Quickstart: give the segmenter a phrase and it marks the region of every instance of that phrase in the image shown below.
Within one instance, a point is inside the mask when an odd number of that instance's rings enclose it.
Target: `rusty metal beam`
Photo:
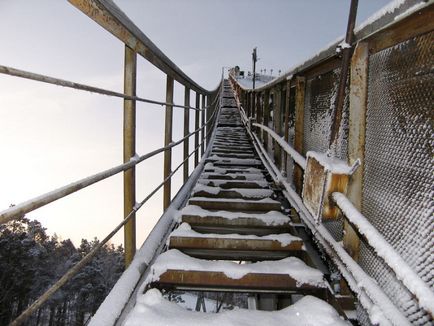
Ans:
[[[185,162],[184,164],[183,175],[183,180],[184,184],[185,184],[189,176],[189,160],[187,160],[187,158],[189,154],[189,139],[185,139],[184,141],[183,148],[183,158]],[[184,109],[184,137],[189,134],[189,130],[190,118],[189,111],[188,109]],[[187,87],[185,87],[184,101],[184,105],[186,106],[190,106],[190,89]]]
[[[123,159],[124,163],[128,162],[135,156],[136,130],[136,105],[135,101],[129,100],[124,100],[124,113],[123,136]],[[136,87],[137,57],[135,52],[127,46],[125,46],[124,88],[124,93],[130,95],[135,96],[136,92]],[[124,172],[124,219],[132,212],[136,202],[135,185],[135,166]],[[130,264],[135,254],[136,246],[135,214],[124,227],[125,264],[127,266]]]
[[[294,148],[299,154],[303,155],[304,129],[304,118],[305,84],[305,78],[301,76],[296,76],[296,92],[295,115],[295,127]],[[303,169],[296,164],[294,167],[294,182],[298,193],[301,194],[302,187],[303,181]]]
[[[289,79],[286,83],[286,92],[284,108],[284,139],[286,143],[289,143],[289,122],[290,102],[291,82]],[[287,154],[285,150],[284,155],[284,160],[283,165],[285,173],[287,174],[288,164],[288,152]]]
[[[201,158],[204,154],[205,150],[205,135],[208,130],[208,129],[205,125],[205,117],[210,108],[206,108],[206,110],[205,111],[201,111],[201,126],[203,127],[205,126],[201,133],[201,151],[200,149],[201,156],[200,154]],[[202,108],[204,108],[206,107],[205,100],[206,100],[204,94],[202,94]]]
[[[200,137],[199,133],[196,133],[194,137],[195,151],[194,158],[195,166],[196,168],[199,163],[199,147],[198,149],[199,143],[199,137]],[[195,111],[195,130],[198,130],[200,125],[200,111],[196,110],[198,111]],[[198,110],[200,107],[200,94],[196,92],[195,106]]]
[[[368,74],[369,46],[367,42],[361,42],[356,46],[351,63],[350,88],[349,125],[348,148],[348,162],[351,166],[356,160],[360,159],[361,165],[352,176],[349,181],[347,196],[357,208],[360,211],[362,207],[362,195],[365,145],[366,117],[368,89]],[[344,247],[351,257],[357,261],[359,257],[359,252],[360,240],[356,232],[346,219],[344,221],[344,238],[343,236]]]
[[[173,107],[169,105],[166,106],[165,121],[165,127],[164,144],[165,146],[169,145],[172,141],[173,121]],[[164,172],[163,176],[165,180],[169,176],[171,172],[172,156],[172,149],[167,149],[164,153]],[[170,205],[171,199],[171,181],[170,179],[165,182],[164,186],[163,195],[163,209],[165,210]],[[173,103],[174,80],[171,76],[167,75],[166,90],[166,102]]]
[[[355,37],[353,32],[355,25],[357,12],[358,0],[351,0],[350,9],[346,33],[345,42],[346,46],[342,48],[342,60],[340,72],[338,88],[336,97],[334,110],[332,118],[332,123],[329,144],[329,150],[334,144],[336,145],[340,128],[345,97],[345,92],[349,67],[353,50],[353,41]]]

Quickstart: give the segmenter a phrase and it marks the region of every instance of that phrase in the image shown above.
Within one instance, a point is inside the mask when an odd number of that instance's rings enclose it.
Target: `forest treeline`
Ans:
[[[46,230],[39,221],[24,218],[0,225],[0,325],[7,325],[44,292],[67,271],[100,242],[96,238],[91,241],[82,239],[80,246],[76,248],[70,240],[61,240],[56,235],[52,236],[47,235]],[[65,286],[55,293],[53,297],[27,321],[25,325],[85,325],[109,292],[124,270],[123,251],[122,246],[116,247],[111,244],[103,247],[97,256],[70,281]]]

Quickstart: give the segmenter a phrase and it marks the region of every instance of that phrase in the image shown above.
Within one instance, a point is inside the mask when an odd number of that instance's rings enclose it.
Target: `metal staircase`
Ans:
[[[249,308],[256,307],[262,310],[276,310],[290,305],[306,295],[312,295],[329,303],[346,319],[345,315],[331,291],[331,287],[323,274],[314,263],[288,214],[282,213],[283,205],[278,199],[274,190],[275,186],[258,156],[245,129],[230,85],[225,81],[221,102],[222,106],[218,120],[216,133],[210,155],[185,207],[180,211],[178,227],[168,236],[167,251],[163,252],[150,267],[149,275],[145,281],[144,292],[156,288],[164,292],[175,290],[249,293]],[[234,277],[231,273],[239,275]]]

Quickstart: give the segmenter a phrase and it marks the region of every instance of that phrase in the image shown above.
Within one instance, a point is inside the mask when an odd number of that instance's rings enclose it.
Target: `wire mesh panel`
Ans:
[[[327,152],[328,148],[332,123],[332,116],[338,88],[340,68],[338,68],[310,79],[306,82],[304,125],[304,144],[303,149],[304,155],[309,151]],[[348,121],[349,111],[348,92],[347,88],[341,124],[336,148],[332,148],[332,154],[346,161],[347,157]],[[324,222],[325,226],[337,241],[341,241],[343,236],[343,222],[342,218],[338,220]]]
[[[434,250],[433,157],[434,133],[433,123],[434,77],[433,69],[434,63],[433,32],[403,42],[371,55],[369,61],[368,105],[367,109],[363,203],[362,212],[386,239],[429,286],[434,289]],[[428,315],[420,309],[416,301],[397,279],[394,274],[385,264],[366,244],[362,243],[360,264],[383,288],[390,297],[414,324],[423,325],[433,321]]]

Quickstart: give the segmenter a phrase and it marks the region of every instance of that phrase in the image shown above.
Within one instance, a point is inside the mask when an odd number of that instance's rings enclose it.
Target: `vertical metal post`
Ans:
[[[294,149],[298,151],[301,154],[303,154],[304,130],[304,113],[305,91],[305,77],[297,76],[296,79],[296,92],[295,115],[295,128]],[[296,164],[295,163],[294,170],[294,181],[296,188],[296,190],[300,195],[302,191],[303,179],[303,169]]]
[[[201,111],[202,115],[201,116],[202,120],[201,124],[203,128],[204,127],[201,132],[201,158],[204,154],[205,150],[205,135],[208,130],[207,129],[205,125],[205,118],[206,114],[209,110],[209,108],[205,109],[207,110]],[[205,94],[202,94],[202,108],[203,110],[206,106],[205,101]]]
[[[173,105],[166,105],[165,118],[165,125],[164,146],[168,146],[172,141],[173,110]],[[163,192],[163,208],[165,211],[170,204],[171,200],[171,178],[164,183]],[[171,148],[164,151],[164,171],[163,176],[165,180],[170,174],[171,172],[172,151]],[[174,79],[167,74],[166,93],[166,103],[173,103]]]
[[[286,90],[284,118],[284,138],[286,143],[290,142],[289,141],[289,115],[290,109],[289,104],[290,106],[290,100],[291,82],[289,79],[286,84]],[[283,167],[284,165],[284,170],[287,175],[288,161],[288,155],[285,151],[284,154],[284,160]]]
[[[275,86],[274,91],[274,106],[273,119],[274,130],[280,137],[282,134],[281,129],[282,131],[281,110],[281,85],[279,84]],[[273,141],[274,145],[274,157],[276,164],[277,167],[281,170],[282,170],[282,165],[281,148],[279,144],[275,141]]]
[[[199,143],[199,132],[197,132],[194,137],[195,151],[194,162],[195,160],[195,166],[196,168],[199,162],[199,147],[198,149]],[[200,111],[196,110],[195,113],[195,131],[199,129],[200,124],[199,119],[200,121]],[[198,109],[200,109],[200,94],[196,92],[196,96],[195,107]]]
[[[257,54],[257,50],[256,46],[253,50],[252,54],[253,68],[253,90],[255,90],[256,74],[256,70]]]
[[[269,89],[266,89],[264,92],[263,107],[264,105],[263,116],[263,124],[268,127],[270,114],[269,107],[270,94]],[[264,146],[267,151],[268,151],[268,136],[266,132],[264,132],[263,135]]]
[[[210,131],[212,127],[212,122],[211,124],[210,118],[212,115],[214,108],[211,104],[213,100],[214,99],[212,95],[207,95],[206,99],[207,103],[207,106],[209,106],[209,108],[207,111],[206,117],[206,121],[210,121],[209,122],[207,126],[206,145],[207,148],[209,144],[210,136],[211,136],[209,132]]]
[[[183,171],[183,182],[185,183],[187,180],[189,176],[189,160],[187,159],[189,152],[189,140],[188,138],[184,140],[183,147],[183,160],[185,161]],[[184,108],[184,137],[186,137],[189,133],[189,126],[190,114],[189,116],[190,109],[186,108]],[[185,87],[184,101],[184,105],[186,106],[190,106],[190,89],[187,87]]]
[[[366,117],[366,113],[368,90],[368,65],[369,51],[367,42],[362,42],[357,45],[353,55],[351,65],[350,88],[349,125],[348,148],[348,163],[353,164],[357,159],[361,159],[361,165],[350,179],[348,187],[348,197],[355,206],[360,210],[362,205],[362,191],[363,181],[364,159]],[[357,234],[349,223],[344,218],[344,234],[343,239],[344,247],[349,254],[357,261],[359,257],[359,249],[360,241]]]
[[[134,100],[128,100],[124,99],[123,131],[123,159],[124,163],[128,162],[131,158],[135,156],[135,140],[136,118],[136,104]],[[124,93],[127,95],[136,96],[136,75],[137,67],[135,51],[125,45],[124,78]],[[124,219],[132,212],[136,202],[135,189],[135,167],[133,167],[123,173],[124,203]],[[127,267],[133,259],[136,249],[135,214],[134,214],[124,227],[125,264]]]
[[[342,58],[340,74],[340,79],[337,94],[335,101],[335,110],[334,108],[329,145],[329,149],[337,141],[341,122],[345,96],[345,88],[346,88],[348,72],[352,53],[352,45],[354,37],[354,30],[357,12],[358,0],[351,0],[350,9],[346,33],[345,42],[351,47],[344,47],[342,50]]]

